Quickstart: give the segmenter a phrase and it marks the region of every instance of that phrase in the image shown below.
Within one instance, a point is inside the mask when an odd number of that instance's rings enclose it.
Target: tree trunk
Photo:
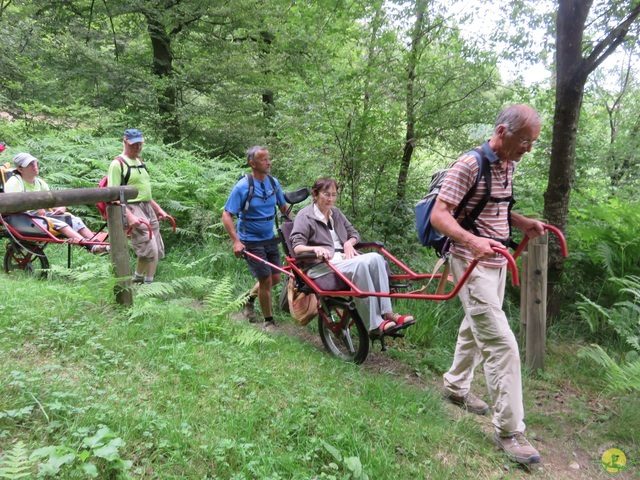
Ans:
[[[173,56],[171,48],[171,37],[166,31],[165,27],[159,20],[147,13],[145,13],[148,29],[153,51],[153,73],[159,78],[161,86],[157,99],[158,114],[163,125],[164,134],[163,139],[165,144],[170,144],[179,141],[181,136],[181,131],[177,111],[177,90],[174,83],[173,68]]]
[[[399,202],[403,201],[406,195],[406,186],[412,155],[416,145],[415,128],[416,123],[415,112],[415,98],[414,93],[415,87],[416,69],[420,56],[421,41],[424,34],[425,13],[427,6],[427,0],[416,0],[416,19],[414,25],[412,36],[411,47],[408,55],[406,71],[407,71],[406,90],[406,128],[405,143],[397,183],[397,199]]]
[[[262,93],[263,115],[266,127],[265,134],[268,138],[276,139],[277,133],[273,128],[273,122],[275,115],[275,96],[273,90],[270,88],[265,88]],[[271,70],[269,67],[271,48],[272,43],[274,39],[274,35],[265,30],[260,31],[261,49],[263,64],[262,71],[265,77],[265,84],[269,85]]]
[[[560,0],[557,18],[557,41],[556,60],[557,70],[556,97],[548,187],[544,195],[544,219],[564,232],[566,227],[571,191],[574,179],[574,165],[577,130],[586,79],[584,72],[584,60],[582,56],[582,41],[587,16],[592,3],[592,0]],[[550,317],[558,316],[560,304],[560,293],[559,289],[564,263],[557,243],[551,241],[549,251],[549,270],[548,313]]]
[[[594,70],[625,40],[630,26],[640,14],[640,4],[634,7],[619,25],[607,32],[606,36],[594,46],[587,57],[583,58],[583,37],[587,19],[593,0],[560,0],[556,21],[557,32],[556,51],[556,98],[548,188],[544,195],[544,219],[564,232],[566,228],[571,190],[573,185],[576,136],[585,85],[589,74]],[[558,243],[554,241],[549,245],[549,269],[548,316],[552,318],[559,314],[561,301],[560,286],[564,263]]]

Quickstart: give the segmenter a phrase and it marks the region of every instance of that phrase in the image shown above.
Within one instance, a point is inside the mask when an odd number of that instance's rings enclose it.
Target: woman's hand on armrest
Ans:
[[[318,259],[330,260],[330,252],[326,248],[319,246],[314,246],[298,245],[294,248],[294,252],[298,255],[306,253],[314,253]]]
[[[355,248],[355,244],[358,243],[356,239],[352,237],[344,243],[343,247],[344,251],[345,258],[348,259],[354,258],[357,255],[359,255]]]

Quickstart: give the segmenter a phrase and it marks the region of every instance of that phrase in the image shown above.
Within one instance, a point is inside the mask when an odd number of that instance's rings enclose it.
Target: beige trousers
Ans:
[[[494,414],[492,422],[500,436],[508,436],[525,430],[520,358],[517,342],[502,308],[506,281],[506,268],[493,268],[477,266],[458,294],[466,314],[459,329],[453,363],[449,371],[443,376],[445,392],[464,397],[470,390],[475,368],[483,361],[486,381]],[[469,264],[466,260],[451,256],[451,270],[456,283]]]
[[[371,252],[358,255],[351,259],[339,259],[340,253],[336,252],[332,260],[336,268],[350,280],[362,291],[387,293],[390,291],[388,274],[384,257],[376,252]],[[382,297],[370,296],[361,298],[355,297],[353,299],[355,306],[369,332],[380,327],[384,314],[392,312],[392,306],[390,297]],[[312,279],[331,272],[324,262],[308,271]]]

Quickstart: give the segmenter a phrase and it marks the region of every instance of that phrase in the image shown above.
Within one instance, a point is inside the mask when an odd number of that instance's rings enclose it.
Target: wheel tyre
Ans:
[[[368,332],[357,310],[352,310],[345,306],[333,304],[323,299],[318,318],[318,328],[321,339],[324,346],[331,354],[345,361],[361,364],[365,361],[368,355],[370,345]],[[335,333],[329,325],[330,324],[334,325],[338,330],[338,323],[343,327],[340,330],[347,336],[342,337],[342,333]]]
[[[49,267],[49,262],[42,248],[38,246],[29,246],[28,249],[17,249],[12,245],[8,245],[4,257],[4,266],[5,272],[9,274],[13,271],[22,271],[28,274],[33,275],[41,279],[46,278]]]

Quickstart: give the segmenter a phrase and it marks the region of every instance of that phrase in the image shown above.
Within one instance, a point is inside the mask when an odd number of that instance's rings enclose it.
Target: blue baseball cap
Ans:
[[[128,142],[132,144],[135,143],[144,142],[144,140],[142,132],[138,129],[127,129],[124,133],[124,137]]]

